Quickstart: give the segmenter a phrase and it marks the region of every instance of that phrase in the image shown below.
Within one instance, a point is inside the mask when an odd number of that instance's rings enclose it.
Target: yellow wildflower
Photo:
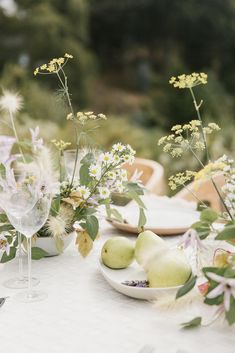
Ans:
[[[71,58],[72,60],[73,56],[73,55],[66,53],[65,53],[64,57],[67,58]]]
[[[57,63],[58,65],[62,65],[64,63],[65,59],[62,57],[61,57],[57,59]]]
[[[193,73],[188,75],[182,74],[184,75],[179,75],[177,78],[173,76],[170,80],[169,83],[173,85],[176,88],[181,88],[179,89],[187,88],[191,88],[198,85],[207,83],[207,74],[203,73]]]
[[[102,119],[107,120],[107,118],[105,114],[100,113],[99,115],[98,113],[98,118]]]
[[[65,150],[70,144],[71,146],[71,143],[70,142],[66,142],[62,140],[54,140],[56,139],[52,140],[51,141],[58,150],[61,151]]]
[[[47,71],[52,72],[56,72],[57,70],[55,65],[54,64],[50,64],[47,68]]]
[[[209,178],[214,174],[220,171],[224,171],[222,170],[226,167],[226,163],[218,161],[214,162],[211,162],[209,163],[195,175],[195,181],[201,180]]]
[[[71,113],[69,113],[66,118],[66,120],[73,120],[73,114]]]
[[[36,68],[34,71],[34,75],[36,76],[39,72],[39,68]]]

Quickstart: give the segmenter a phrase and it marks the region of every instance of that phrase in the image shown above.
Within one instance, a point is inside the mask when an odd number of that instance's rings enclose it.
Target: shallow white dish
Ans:
[[[107,267],[103,264],[100,258],[100,270],[103,276],[108,283],[116,290],[121,293],[125,295],[136,299],[149,300],[156,300],[160,296],[161,296],[165,293],[176,294],[178,289],[183,286],[163,288],[149,288],[133,287],[122,284],[122,282],[129,280],[146,280],[146,274],[142,268],[135,262],[126,269],[116,270],[111,269]]]
[[[199,220],[200,216],[200,212],[175,207],[171,208],[155,208],[151,210],[147,210],[146,213],[147,222],[145,226],[145,230],[150,230],[160,235],[172,235],[181,234],[185,232],[189,229],[191,225]],[[127,223],[123,223],[116,221],[112,220],[111,223],[115,228],[125,231],[138,234],[138,212],[134,212],[130,209],[126,209],[123,215]]]

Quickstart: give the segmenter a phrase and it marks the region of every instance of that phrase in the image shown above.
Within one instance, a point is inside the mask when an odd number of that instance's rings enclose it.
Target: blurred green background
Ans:
[[[158,137],[167,133],[173,124],[188,121],[196,117],[188,90],[175,90],[168,83],[170,77],[177,74],[205,71],[209,76],[209,85],[196,88],[196,95],[204,100],[203,113],[205,120],[218,122],[223,129],[223,135],[219,134],[210,142],[214,157],[220,156],[224,152],[232,154],[235,144],[234,140],[235,72],[235,0],[229,0],[76,0],[0,0],[0,87],[19,91],[24,98],[24,109],[18,117],[18,123],[23,134],[26,126],[39,125],[44,139],[61,138],[67,141],[72,139],[72,128],[65,118],[67,111],[56,93],[58,85],[54,76],[33,76],[33,69],[53,58],[63,56],[65,52],[71,53],[74,57],[66,67],[73,102],[77,110],[93,110],[97,113],[102,112],[108,115],[109,119],[94,137],[103,147],[108,147],[113,143],[119,141],[130,143],[137,151],[139,156],[156,160],[164,164],[167,174],[186,168],[196,167],[191,157],[185,158],[174,163],[157,146]],[[1,134],[6,132],[5,126],[0,124]]]

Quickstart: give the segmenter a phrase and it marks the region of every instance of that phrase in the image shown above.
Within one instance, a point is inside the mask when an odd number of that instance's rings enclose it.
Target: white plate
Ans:
[[[166,293],[176,294],[177,290],[182,286],[163,288],[147,288],[133,287],[122,284],[122,282],[129,280],[146,280],[146,274],[142,268],[135,262],[126,269],[117,270],[113,270],[107,267],[103,264],[100,259],[100,269],[103,276],[108,283],[116,290],[121,293],[125,295],[136,299],[149,300],[156,300],[158,296],[162,295]]]
[[[172,235],[181,234],[185,232],[189,229],[191,225],[199,220],[200,216],[200,212],[179,208],[154,208],[156,209],[146,211],[147,222],[145,226],[145,230],[150,230],[160,235]],[[134,210],[126,209],[123,215],[127,223],[123,223],[116,221],[111,222],[114,227],[121,230],[133,233],[138,233],[138,212],[134,212]]]

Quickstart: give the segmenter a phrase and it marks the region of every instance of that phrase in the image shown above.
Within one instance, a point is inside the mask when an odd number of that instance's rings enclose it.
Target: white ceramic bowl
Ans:
[[[38,237],[35,244],[33,245],[42,249],[48,253],[47,257],[51,256],[55,256],[60,254],[58,251],[56,247],[55,241],[53,237]],[[74,238],[75,236],[75,232],[71,232],[71,233],[65,236],[64,237],[64,250],[68,247]]]
[[[181,286],[164,288],[149,288],[133,287],[122,284],[124,281],[133,280],[146,280],[146,274],[142,268],[135,262],[126,269],[116,270],[111,269],[107,267],[103,264],[100,258],[100,270],[103,276],[108,283],[116,290],[121,293],[125,295],[136,299],[149,300],[156,300],[160,296],[161,296],[165,293],[171,294],[175,295]]]

